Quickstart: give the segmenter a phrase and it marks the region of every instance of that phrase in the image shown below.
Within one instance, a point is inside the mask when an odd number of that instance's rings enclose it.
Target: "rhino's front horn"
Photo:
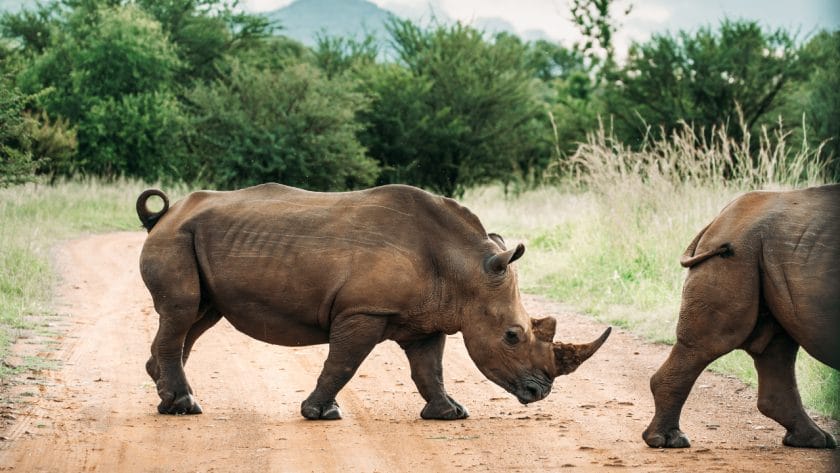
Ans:
[[[555,367],[555,377],[572,373],[579,366],[596,352],[602,345],[608,337],[611,332],[611,327],[608,327],[599,338],[590,343],[584,344],[574,344],[554,343]]]

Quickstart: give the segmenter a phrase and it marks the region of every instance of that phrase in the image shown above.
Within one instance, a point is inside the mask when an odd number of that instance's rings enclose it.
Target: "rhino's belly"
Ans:
[[[268,313],[261,311],[255,311],[244,315],[236,312],[224,313],[225,318],[239,331],[253,338],[272,344],[287,346],[303,346],[327,343],[329,339],[329,332],[315,325],[304,324],[298,320],[275,313]]]

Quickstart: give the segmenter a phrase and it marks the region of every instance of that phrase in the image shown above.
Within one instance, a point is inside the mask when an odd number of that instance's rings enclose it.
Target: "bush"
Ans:
[[[91,10],[80,8],[73,12],[50,46],[20,77],[26,91],[38,94],[36,103],[51,116],[67,119],[77,130],[78,153],[73,163],[54,167],[53,172],[72,173],[76,171],[108,177],[124,175],[135,176],[153,180],[168,169],[178,167],[184,123],[179,103],[173,93],[173,77],[180,64],[174,50],[157,21],[133,5]]]
[[[77,170],[77,164],[75,160],[77,145],[76,130],[70,126],[68,120],[60,118],[52,120],[43,112],[38,116],[26,116],[31,129],[33,159],[37,165],[37,173],[48,175],[54,181],[57,176],[73,175]]]
[[[527,47],[514,37],[499,34],[491,41],[486,40],[481,32],[460,24],[424,30],[407,21],[393,20],[389,27],[400,63],[365,68],[360,72],[365,93],[372,98],[372,106],[360,117],[367,126],[360,139],[384,170],[379,183],[404,182],[425,187],[446,195],[461,194],[466,187],[497,180],[508,183],[524,178],[531,170],[539,171],[551,157],[551,135],[548,115],[536,92],[538,83],[528,65]]]
[[[265,70],[252,66],[233,63],[229,79],[217,81],[209,85],[198,85],[187,94],[191,112],[190,152],[192,161],[205,163],[202,167],[192,170],[194,176],[220,188],[235,188],[271,181],[314,190],[341,190],[366,186],[373,183],[378,173],[377,164],[367,156],[355,136],[360,127],[354,120],[356,113],[366,104],[361,96],[351,91],[346,83],[325,80],[313,66],[298,64],[279,71]]]
[[[713,127],[733,125],[725,131],[740,141],[742,128],[737,127],[739,114],[743,115],[747,130],[757,137],[760,125],[774,124],[778,109],[791,83],[802,79],[805,75],[794,41],[784,30],[765,32],[756,22],[724,20],[717,31],[703,27],[693,34],[682,31],[677,35],[655,35],[646,43],[632,45],[625,66],[612,81],[609,91],[608,112],[616,118],[616,133],[626,142],[639,145],[650,132],[657,137],[666,136],[686,122],[707,139]]]
[[[0,77],[0,187],[28,181],[34,177],[35,164],[32,159],[31,146],[32,138],[30,129],[22,113],[25,97],[17,90],[11,87],[7,87]]]

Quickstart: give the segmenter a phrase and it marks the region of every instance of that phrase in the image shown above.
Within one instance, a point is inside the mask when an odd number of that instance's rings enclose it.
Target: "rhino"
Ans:
[[[136,203],[137,215],[148,233],[140,257],[140,271],[160,319],[145,369],[155,382],[160,399],[159,414],[197,414],[202,412],[183,369],[196,339],[224,316],[237,330],[261,341],[286,346],[329,345],[328,355],[313,392],[301,403],[301,415],[308,419],[340,419],[342,414],[335,397],[375,346],[386,339],[396,341],[408,357],[412,379],[426,403],[420,414],[423,419],[463,419],[469,412],[445,392],[442,374],[442,357],[446,336],[460,331],[470,356],[484,376],[514,395],[522,403],[536,402],[549,394],[555,377],[570,373],[599,349],[610,333],[609,327],[594,342],[579,344],[553,342],[557,321],[550,317],[531,319],[522,305],[513,264],[526,250],[522,243],[508,250],[502,237],[486,231],[477,217],[455,201],[406,185],[389,185],[358,191],[331,193],[313,192],[271,183],[234,191],[197,191],[172,205],[160,189],[142,191]],[[163,200],[162,210],[149,211],[146,201],[154,195]]]
[[[787,429],[782,444],[795,447],[836,448],[836,442],[832,435],[816,425],[803,409],[795,378],[794,363],[800,346],[816,359],[835,369],[840,369],[840,185],[835,184],[798,190],[749,192],[735,199],[707,226],[699,232],[681,257],[681,265],[689,268],[683,290],[675,344],[666,360],[650,380],[655,406],[654,418],[641,436],[650,447],[690,447],[690,441],[678,426],[681,409],[696,379],[710,362],[735,349],[743,349],[753,358],[758,377],[758,410]]]

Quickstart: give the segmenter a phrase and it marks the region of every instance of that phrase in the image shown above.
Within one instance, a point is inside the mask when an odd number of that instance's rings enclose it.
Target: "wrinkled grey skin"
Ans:
[[[754,360],[758,375],[758,409],[787,429],[783,444],[797,447],[836,448],[836,440],[811,420],[803,409],[795,380],[794,362],[800,346],[816,359],[836,369],[840,369],[840,184],[786,192],[752,192],[740,197],[727,206],[715,220],[698,234],[681,259],[681,265],[690,268],[685,282],[675,344],[668,358],[650,380],[655,402],[655,415],[642,437],[650,447],[687,447],[691,444],[679,427],[680,412],[694,382],[704,368],[715,359],[737,348],[745,350]]]
[[[601,346],[609,331],[593,343],[579,345],[553,343],[555,319],[530,319],[522,306],[512,262],[522,256],[525,246],[507,249],[501,237],[486,232],[477,218],[459,203],[412,187],[396,185],[345,193],[315,193],[272,183],[232,192],[195,192],[169,208],[165,195],[156,189],[144,192],[137,200],[137,214],[149,233],[140,258],[141,273],[161,320],[146,367],[162,399],[157,410],[167,414],[201,413],[182,368],[196,339],[224,316],[242,333],[272,344],[295,346],[329,343],[329,353],[314,390],[302,404],[301,414],[308,419],[336,419],[342,416],[334,398],[377,343],[387,339],[396,341],[407,354],[413,379],[426,404],[420,415],[427,419],[456,419],[468,417],[467,410],[445,392],[442,377],[442,356],[446,334],[462,331],[467,350],[483,374],[527,404],[546,397],[556,376],[571,372]],[[145,200],[154,195],[164,198],[165,206],[160,212],[148,211]]]

